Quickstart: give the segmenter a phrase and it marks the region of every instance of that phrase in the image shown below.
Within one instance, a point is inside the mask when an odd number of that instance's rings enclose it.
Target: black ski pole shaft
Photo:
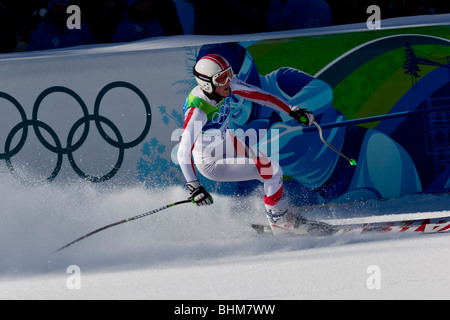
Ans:
[[[315,121],[313,121],[314,126],[315,125],[319,132],[320,138],[325,145],[337,153],[348,161],[349,161],[350,165],[355,166],[357,165],[356,160],[348,157],[344,154],[338,150],[326,141],[323,137],[322,129],[319,124]]]
[[[350,120],[341,121],[332,123],[321,124],[321,129],[328,129],[347,126],[355,125],[373,122],[381,121],[390,120],[398,118],[407,117],[414,115],[426,114],[428,113],[446,111],[450,110],[450,106],[446,105],[447,106],[429,108],[416,110],[404,111],[388,114],[362,118]],[[316,129],[313,127],[302,127],[303,132],[310,132]]]
[[[133,217],[122,220],[105,226],[88,233],[77,239],[63,246],[55,251],[54,253],[58,252],[80,241],[97,233],[115,226],[129,222],[135,220],[151,215],[158,212],[175,206],[178,205],[186,203],[191,203],[192,201],[191,199],[187,199],[169,204],[157,209],[152,210]]]

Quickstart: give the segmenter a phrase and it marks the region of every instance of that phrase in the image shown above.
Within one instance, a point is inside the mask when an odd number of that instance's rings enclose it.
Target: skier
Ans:
[[[206,189],[200,185],[193,166],[192,157],[199,172],[207,178],[216,181],[241,181],[257,179],[264,183],[264,202],[269,223],[274,233],[287,232],[295,232],[298,227],[306,222],[304,218],[289,211],[287,198],[283,196],[283,172],[278,163],[264,154],[259,150],[254,150],[242,140],[237,137],[232,130],[227,130],[230,113],[230,98],[232,94],[273,109],[288,114],[305,126],[311,125],[314,120],[314,116],[311,111],[297,106],[291,106],[283,99],[267,92],[258,87],[245,83],[234,76],[232,67],[225,58],[217,54],[207,54],[198,60],[193,70],[194,75],[198,85],[191,91],[184,104],[185,122],[179,146],[177,157],[193,201],[197,206],[213,204],[213,199]]]

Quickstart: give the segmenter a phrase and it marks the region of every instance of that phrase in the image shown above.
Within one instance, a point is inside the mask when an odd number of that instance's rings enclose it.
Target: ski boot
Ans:
[[[333,227],[329,224],[317,221],[309,220],[305,219],[302,215],[292,213],[289,209],[285,209],[279,210],[272,208],[266,208],[266,215],[268,219],[271,228],[274,235],[285,234],[308,235],[309,234],[317,236],[324,236],[333,234],[335,231]]]

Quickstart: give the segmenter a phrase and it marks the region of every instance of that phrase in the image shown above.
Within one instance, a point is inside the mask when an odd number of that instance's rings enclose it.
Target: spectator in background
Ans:
[[[179,35],[184,33],[182,26],[180,22],[175,4],[172,0],[153,0],[155,9],[156,15],[163,28],[164,36]]]
[[[369,5],[378,5],[381,10],[381,18],[386,19],[405,16],[409,16],[450,13],[450,1],[446,0],[363,0],[327,0],[327,1],[331,8],[333,15],[333,24],[337,25],[366,22],[369,15],[366,11]]]
[[[17,31],[16,20],[13,13],[12,1],[8,0],[2,0],[0,3],[0,53],[7,53],[12,52],[15,50],[17,42],[16,33]]]
[[[267,23],[270,31],[277,31],[297,29],[323,27],[332,25],[332,16],[330,7],[326,1],[322,0],[272,0],[266,15]]]
[[[367,0],[327,0],[332,12],[333,16],[333,24],[337,25],[353,23],[366,21],[368,16],[366,12],[368,7]],[[374,0],[374,4],[376,4]]]
[[[100,0],[102,1],[90,2],[89,5],[88,18],[89,22],[88,23],[97,43],[109,43],[113,42],[113,38],[115,31],[117,27],[123,20],[123,7],[120,7],[117,3],[117,1],[109,0]]]
[[[254,33],[267,31],[264,14],[267,7],[267,0],[261,0],[257,1],[251,0],[224,0],[216,3],[209,0],[188,0],[194,5],[194,33],[201,35],[224,35]]]
[[[113,37],[113,42],[129,42],[154,37],[164,36],[164,31],[160,22],[156,19],[156,15],[153,0],[127,0],[126,18],[119,24]]]
[[[94,38],[87,26],[82,24],[80,29],[71,29],[67,28],[67,20],[69,16],[66,12],[69,5],[69,0],[49,0],[47,8],[48,12],[44,21],[40,23],[37,30],[32,33],[28,47],[28,51],[41,50],[45,50],[91,44],[95,43]]]

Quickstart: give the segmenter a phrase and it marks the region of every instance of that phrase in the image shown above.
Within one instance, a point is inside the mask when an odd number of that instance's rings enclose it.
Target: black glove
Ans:
[[[289,114],[292,118],[296,119],[299,123],[305,126],[308,126],[312,124],[314,120],[314,116],[312,112],[310,110],[298,107],[299,106],[293,106]]]
[[[189,189],[191,196],[192,201],[198,206],[207,205],[211,205],[213,202],[212,196],[200,185],[198,180],[196,181],[188,182],[187,185]]]

